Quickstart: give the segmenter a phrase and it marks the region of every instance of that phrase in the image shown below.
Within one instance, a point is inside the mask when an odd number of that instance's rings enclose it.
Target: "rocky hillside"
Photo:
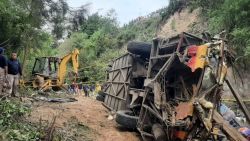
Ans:
[[[186,8],[176,12],[166,20],[165,19],[164,24],[161,25],[157,32],[157,36],[160,37],[170,37],[177,34],[181,32],[189,32],[193,34],[199,34],[205,31],[206,31],[207,27],[204,23],[199,16],[200,10],[198,9],[191,11],[188,7]]]

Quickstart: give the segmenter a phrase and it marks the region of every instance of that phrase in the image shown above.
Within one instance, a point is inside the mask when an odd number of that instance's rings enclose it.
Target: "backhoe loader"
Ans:
[[[70,78],[71,78],[73,82],[76,78],[78,72],[79,64],[78,59],[79,51],[78,49],[74,49],[73,51],[61,58],[55,57],[40,57],[35,59],[35,62],[32,71],[32,76],[31,80],[26,82],[22,80],[21,79],[20,85],[25,87],[30,86],[35,89],[37,89],[40,91],[45,91],[52,88],[54,90],[66,89],[65,85],[65,79],[67,72],[67,64],[68,64],[70,60],[72,60],[73,70],[68,74],[71,74]]]

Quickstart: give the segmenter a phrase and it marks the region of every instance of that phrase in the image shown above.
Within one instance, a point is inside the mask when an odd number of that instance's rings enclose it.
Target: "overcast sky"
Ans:
[[[127,23],[131,20],[136,18],[140,16],[144,16],[160,8],[164,7],[168,5],[168,0],[67,0],[67,1],[71,7],[78,7],[87,3],[91,3],[90,9],[91,13],[97,12],[98,11],[102,14],[104,14],[111,9],[113,9],[116,11],[118,20],[121,26],[122,25],[125,23]]]

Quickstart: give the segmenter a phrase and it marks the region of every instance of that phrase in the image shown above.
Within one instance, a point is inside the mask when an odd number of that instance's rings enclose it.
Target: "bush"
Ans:
[[[222,30],[226,30],[228,34],[229,43],[232,48],[238,53],[238,56],[244,56],[245,60],[248,60],[249,63],[250,60],[248,59],[250,54],[250,35],[249,31],[250,31],[249,25],[250,21],[250,11],[249,9],[250,1],[248,0],[198,0],[191,0],[191,1],[190,5],[194,7],[201,7],[202,9],[202,16],[209,21],[208,22],[210,32],[214,34],[217,33],[221,32]]]
[[[41,134],[36,126],[32,125],[31,124],[26,122],[22,119],[24,115],[29,113],[30,111],[30,109],[26,107],[20,102],[13,100],[5,100],[0,102],[0,130],[2,134],[0,134],[0,139],[4,140],[23,141],[34,141],[38,140],[41,136]]]

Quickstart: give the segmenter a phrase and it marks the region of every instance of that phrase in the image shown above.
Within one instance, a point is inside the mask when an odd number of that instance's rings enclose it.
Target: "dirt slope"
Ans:
[[[199,20],[199,9],[194,10],[191,12],[189,8],[186,8],[179,12],[177,12],[168,19],[165,22],[159,29],[157,33],[158,37],[165,38],[173,36],[178,34],[182,32],[187,32],[195,34],[203,33],[201,32],[206,31],[206,27],[207,27],[203,21],[202,23],[200,18]]]
[[[75,140],[79,141],[91,140],[102,141],[139,141],[140,139],[139,135],[134,132],[130,132],[119,128],[115,121],[111,121],[107,119],[108,115],[107,110],[103,107],[101,103],[93,99],[81,96],[77,96],[76,99],[78,100],[77,102],[60,104],[56,103],[38,103],[36,107],[32,111],[30,117],[28,117],[29,121],[37,123],[41,120],[44,121],[51,121],[55,115],[56,119],[55,125],[57,129],[62,129],[66,130],[68,127],[67,125],[73,121],[77,121],[77,125],[81,125],[85,126],[91,129],[86,133],[82,134],[86,134]],[[80,134],[81,130],[77,130],[77,133]]]

